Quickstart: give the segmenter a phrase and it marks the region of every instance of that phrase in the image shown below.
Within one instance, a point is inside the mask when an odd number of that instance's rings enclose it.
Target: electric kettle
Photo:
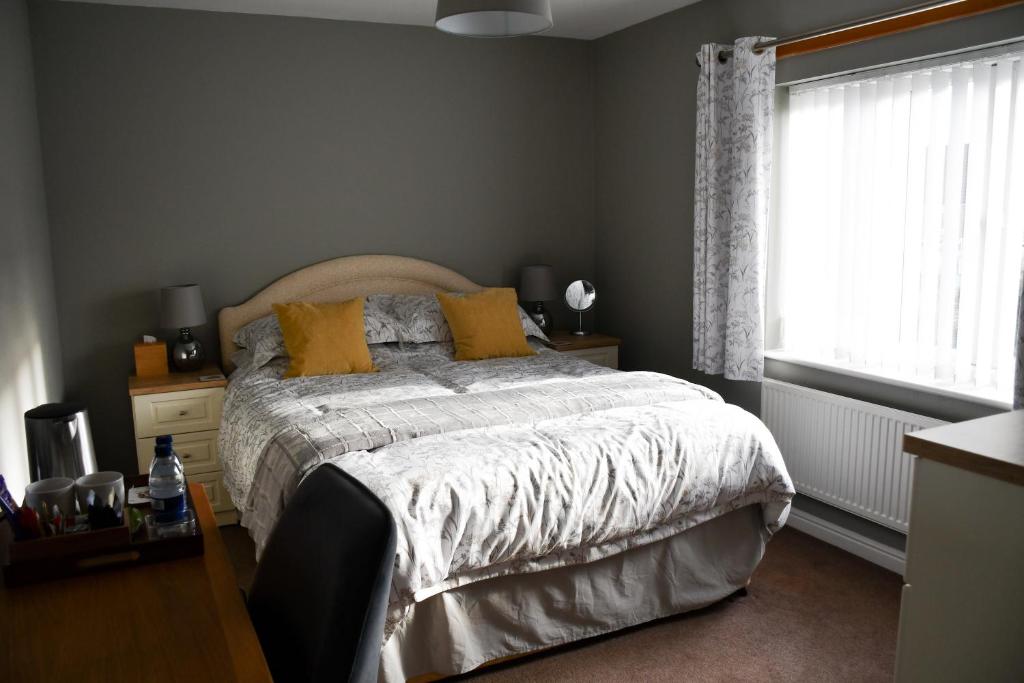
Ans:
[[[74,479],[97,470],[95,455],[88,422],[88,415],[84,405],[77,403],[50,403],[41,405],[28,411],[24,414],[27,443],[30,477],[32,481],[54,477],[68,477]]]

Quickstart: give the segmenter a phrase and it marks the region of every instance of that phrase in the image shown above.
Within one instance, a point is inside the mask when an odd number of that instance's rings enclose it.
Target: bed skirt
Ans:
[[[379,680],[389,683],[432,680],[469,671],[491,662],[534,652],[710,605],[745,586],[762,557],[770,534],[764,526],[761,505],[751,505],[720,516],[669,538],[584,565],[567,566],[531,574],[498,577],[452,589],[415,604],[410,613],[382,649]]]

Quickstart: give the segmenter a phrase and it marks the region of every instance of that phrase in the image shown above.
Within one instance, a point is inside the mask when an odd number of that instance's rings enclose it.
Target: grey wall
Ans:
[[[628,341],[622,352],[624,367],[659,370],[706,384],[755,413],[760,407],[760,383],[724,381],[692,370],[692,231],[696,68],[695,55],[702,42],[731,42],[742,35],[786,36],[908,5],[905,0],[864,0],[854,3],[835,3],[816,0],[706,0],[610,35],[596,42],[596,263],[599,276],[601,328]],[[942,52],[1024,35],[1024,6],[778,62],[778,83]],[[895,388],[769,360],[765,375],[945,419],[970,419],[993,411],[978,405]]]
[[[908,4],[900,1],[863,0],[856,3],[829,3],[816,0],[707,0],[602,38],[595,44],[596,150],[596,263],[601,294],[601,328],[629,340],[621,352],[624,368],[659,370],[708,385],[731,401],[760,414],[760,383],[728,381],[692,370],[692,233],[696,67],[695,55],[702,42],[730,42],[744,35],[784,36],[863,17]],[[778,83],[948,51],[1024,35],[1024,6],[782,61],[776,70]],[[995,412],[984,406],[771,360],[766,362],[766,376],[952,421],[970,419]],[[796,507],[901,550],[903,535],[800,495],[795,502]]]
[[[0,246],[0,374],[0,471],[18,500],[28,479],[23,420],[24,411],[41,403],[60,400],[63,389],[49,237],[36,111],[27,9],[24,0],[4,0],[0,5]]]
[[[730,42],[739,35],[787,35],[906,4],[897,0],[865,0],[854,5],[804,0],[707,0],[590,43],[545,38],[508,41],[464,41],[424,28],[40,1],[31,4],[31,22],[64,368],[69,396],[89,403],[102,466],[132,471],[134,458],[126,383],[132,338],[156,330],[158,287],[193,280],[203,285],[212,325],[197,331],[216,358],[214,315],[220,307],[241,301],[277,277],[315,261],[343,254],[397,253],[435,260],[486,284],[512,284],[519,265],[540,261],[553,262],[562,280],[591,276],[598,285],[600,328],[624,338],[623,366],[658,370],[699,381],[755,412],[759,409],[760,385],[725,381],[691,371],[693,130],[696,50],[703,41]],[[779,82],[934,53],[1018,36],[1024,23],[1024,6],[984,16],[779,62]],[[965,419],[989,412],[982,407],[769,361],[767,375],[945,419]],[[36,185],[21,193],[31,227],[14,235],[33,242],[3,254],[34,254],[40,262],[4,273],[43,298],[17,302],[39,326],[43,359],[55,355],[56,335],[48,289],[42,189]],[[3,30],[17,34],[2,44],[18,58],[4,61],[4,78],[21,78],[14,91],[32,90],[24,33],[24,7],[18,0]],[[35,136],[28,94],[2,115],[26,117],[1,135],[31,127],[31,135],[19,135],[4,169],[39,168],[39,159],[21,148]],[[45,364],[51,394],[60,390],[53,363]]]
[[[428,28],[57,2],[33,3],[31,17],[65,371],[69,395],[88,402],[102,465],[134,472],[135,459],[127,386],[133,337],[157,328],[159,286],[197,281],[202,287],[212,324],[196,331],[216,358],[214,315],[220,307],[240,302],[285,273],[323,259],[359,253],[395,253],[437,261],[485,284],[513,284],[520,264],[552,262],[563,280],[594,276],[593,202],[593,90],[591,44],[559,39],[479,41],[454,38]]]

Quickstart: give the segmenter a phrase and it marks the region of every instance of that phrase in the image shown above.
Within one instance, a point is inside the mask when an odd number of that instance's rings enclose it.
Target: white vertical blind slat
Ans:
[[[1012,111],[1009,120],[1010,141],[1006,175],[1005,223],[1007,230],[1006,243],[1010,246],[1003,252],[1004,260],[1002,292],[1011,292],[1024,271],[1024,254],[1016,253],[1013,245],[1024,243],[1024,60],[1016,60],[1013,65]],[[996,379],[999,392],[1009,394],[1013,392],[1015,358],[1013,353],[1016,334],[1016,318],[1012,316],[1000,317],[999,341],[997,347],[999,372]]]
[[[781,246],[778,304],[781,348],[797,355],[950,386],[1009,394],[1012,386],[1014,326],[1024,231],[1023,187],[1024,183],[1024,74],[1020,53],[957,63],[814,87],[803,86],[791,92],[782,153],[781,200],[776,234]]]

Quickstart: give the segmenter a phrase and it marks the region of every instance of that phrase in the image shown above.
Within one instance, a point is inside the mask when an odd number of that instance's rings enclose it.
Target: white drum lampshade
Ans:
[[[435,21],[436,27],[442,31],[458,35],[474,37],[509,37],[536,34],[550,29],[553,24],[549,0],[438,0]]]

